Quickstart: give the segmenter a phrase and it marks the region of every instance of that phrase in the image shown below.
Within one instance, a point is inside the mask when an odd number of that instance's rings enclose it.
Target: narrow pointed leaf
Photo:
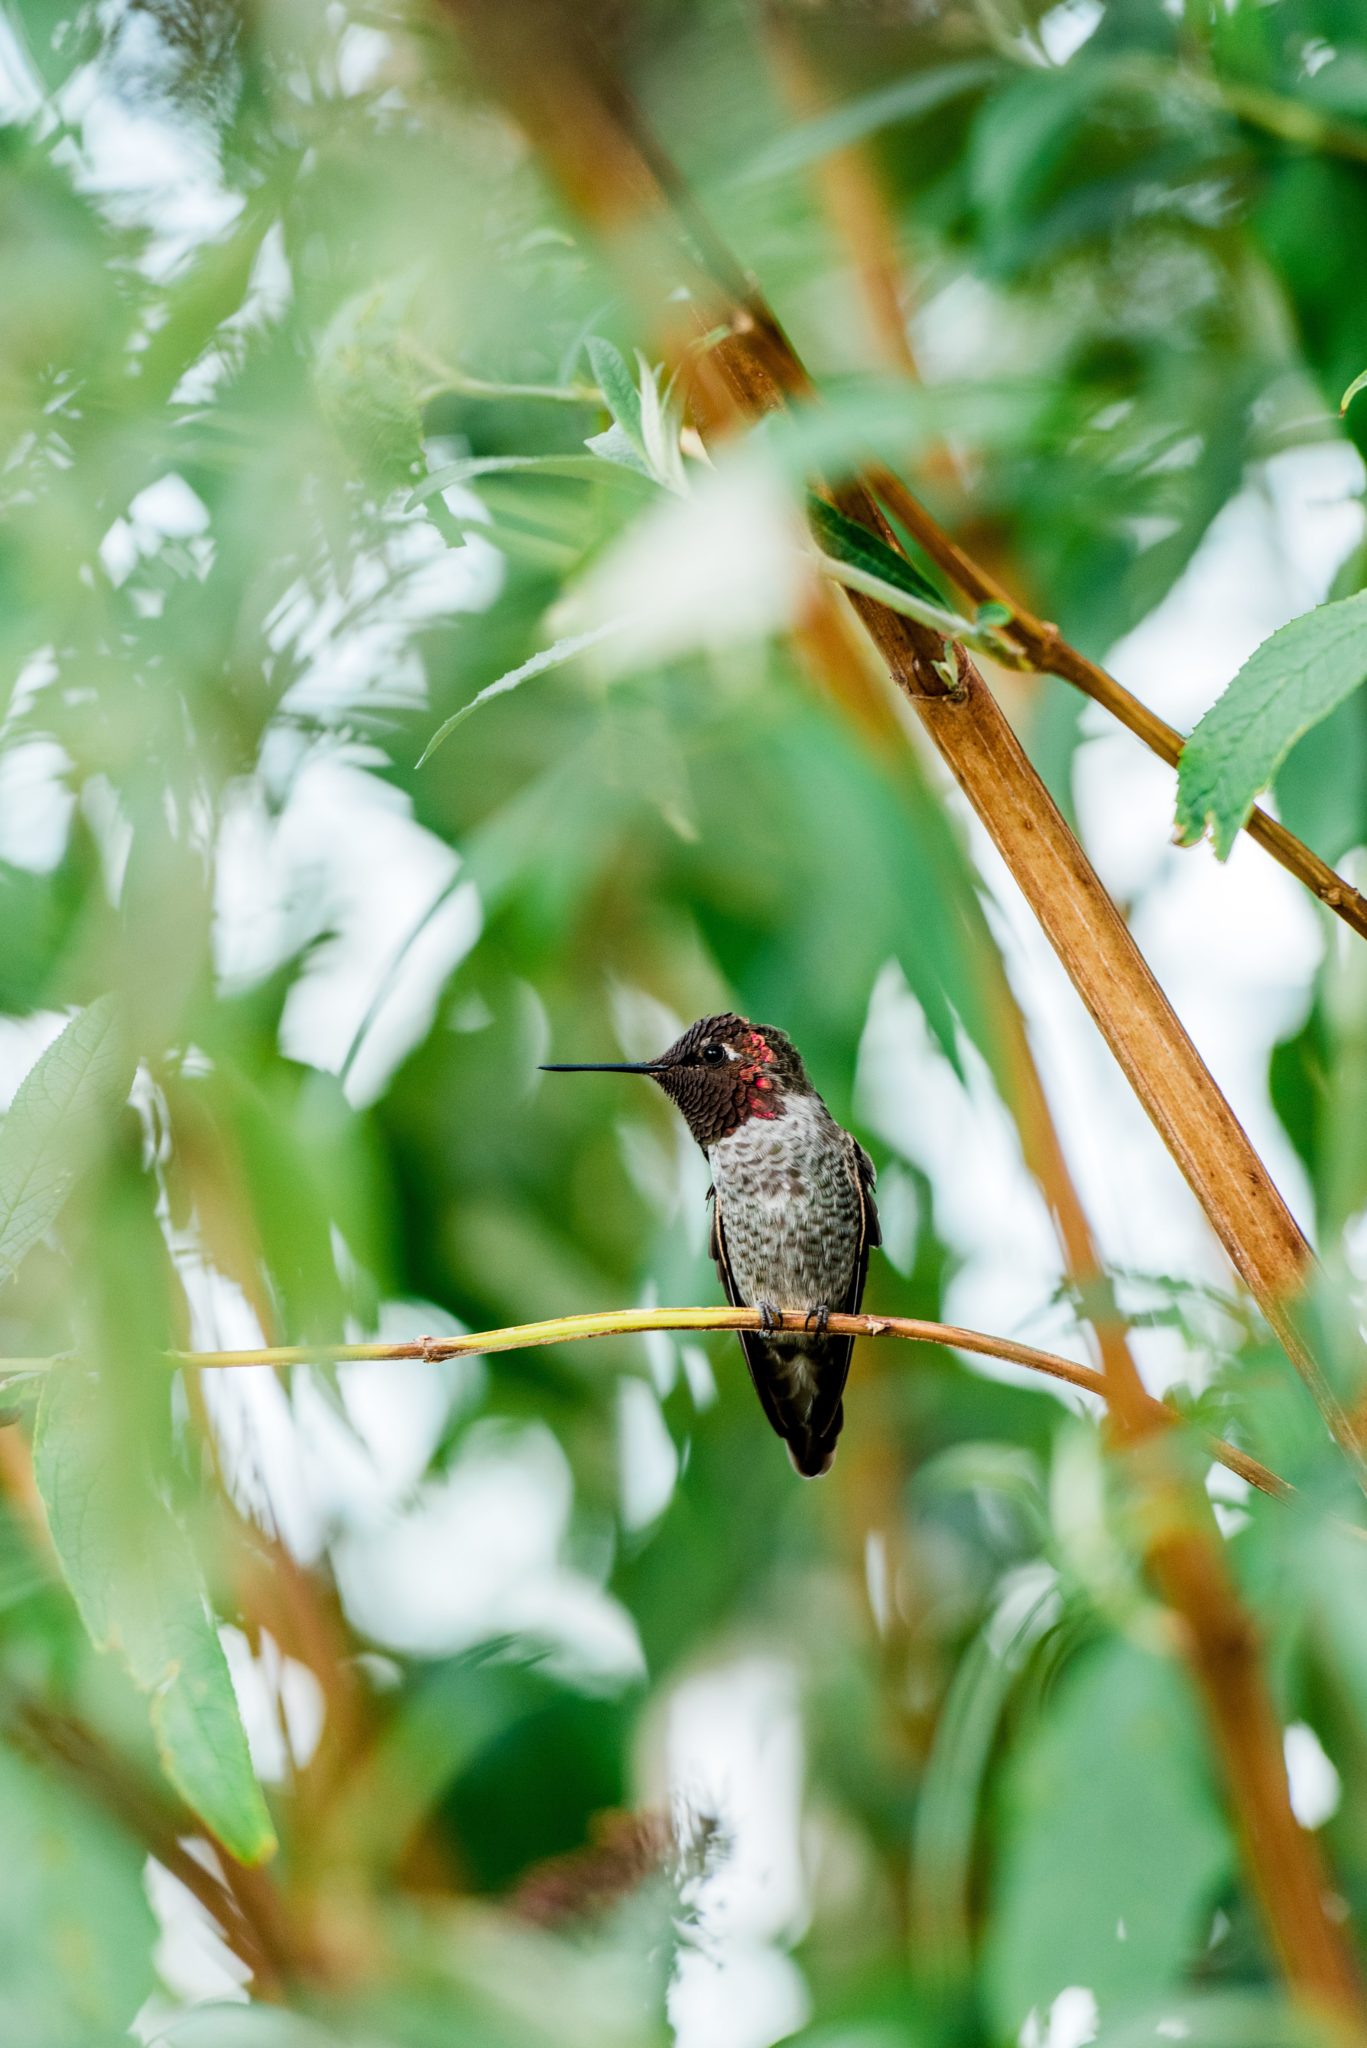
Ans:
[[[189,1538],[133,1457],[113,1454],[107,1411],[96,1377],[74,1366],[52,1370],[44,1384],[34,1435],[34,1470],[57,1556],[90,1638],[100,1650],[116,1649],[138,1689],[148,1696],[152,1728],[166,1776],[219,1840],[243,1863],[257,1863],[273,1853],[276,1838],[250,1759],[230,1674]]]
[[[412,491],[405,502],[405,509],[411,510],[449,488],[487,476],[526,474],[596,482],[619,480],[600,454],[583,455],[489,456],[462,458],[436,469]],[[649,477],[649,471],[642,454],[636,473]],[[623,457],[610,453],[606,461],[620,465]]]
[[[1000,78],[1003,66],[993,59],[969,59],[915,72],[846,102],[788,130],[758,151],[736,174],[736,183],[750,184],[785,177],[834,152],[848,148],[886,127],[912,120]]]
[[[14,1274],[25,1255],[55,1221],[105,1119],[111,1119],[127,1097],[134,1065],[122,1046],[113,999],[105,997],[92,1004],[69,1023],[26,1075],[0,1128],[0,1286]]]
[[[944,595],[930,578],[874,533],[815,495],[808,493],[807,519],[825,553],[943,611],[951,609]]]
[[[1341,415],[1346,413],[1354,398],[1367,388],[1367,368],[1355,377],[1345,390],[1341,399],[1339,410]]]
[[[619,466],[652,483],[656,480],[648,461],[622,427],[615,420],[607,429],[586,439],[585,444],[599,460]]]
[[[489,684],[468,703],[446,720],[431,738],[416,765],[421,767],[458,726],[480,706],[494,697],[510,692],[531,677],[562,665],[583,651],[622,629],[625,621],[615,618],[586,631],[563,638]]]
[[[638,352],[639,386],[642,436],[651,473],[656,480],[677,495],[687,495],[688,488],[679,441],[679,420],[668,391],[662,395],[655,372],[644,356]]]
[[[41,2048],[99,2048],[127,2042],[132,2021],[157,1984],[151,1953],[157,1930],[144,1889],[145,1848],[74,1783],[30,1761],[8,1743],[0,1746],[0,1835],[5,1851],[0,1873],[0,1950],[5,1968],[0,2002],[6,2042]]]
[[[594,378],[615,421],[630,441],[645,458],[646,452],[642,423],[640,394],[628,366],[615,346],[601,337],[590,336],[586,346]]]

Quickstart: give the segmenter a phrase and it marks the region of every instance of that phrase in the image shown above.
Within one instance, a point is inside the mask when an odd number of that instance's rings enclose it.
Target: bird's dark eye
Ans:
[[[722,1063],[725,1057],[724,1049],[719,1043],[709,1043],[702,1048],[701,1060],[706,1064],[714,1066]]]

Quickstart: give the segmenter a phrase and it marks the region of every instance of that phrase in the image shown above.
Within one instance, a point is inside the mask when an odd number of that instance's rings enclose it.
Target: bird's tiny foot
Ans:
[[[818,1338],[824,1338],[827,1332],[831,1310],[823,1302],[810,1310],[804,1320],[804,1328],[813,1331]]]
[[[770,1303],[762,1301],[756,1304],[761,1321],[761,1328],[764,1333],[770,1334],[782,1327],[781,1313]]]

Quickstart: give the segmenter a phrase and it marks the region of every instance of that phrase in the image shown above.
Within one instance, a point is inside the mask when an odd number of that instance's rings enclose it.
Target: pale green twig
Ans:
[[[343,1345],[309,1345],[167,1353],[171,1365],[196,1369],[283,1368],[326,1363],[380,1363],[419,1359],[432,1362],[460,1356],[481,1355],[615,1336],[660,1332],[763,1329],[762,1315],[753,1308],[664,1308],[583,1314],[457,1336],[421,1337],[401,1342]],[[831,1313],[826,1327],[835,1335],[886,1337],[955,1349],[1008,1362],[1068,1383],[1106,1401],[1108,1388],[1102,1372],[1007,1338],[919,1318]],[[1215,1437],[1202,1437],[1207,1454],[1259,1490],[1283,1500],[1292,1497],[1292,1487],[1250,1455]],[[0,1380],[41,1373],[68,1360],[31,1358],[0,1360]],[[800,1311],[779,1313],[776,1327],[799,1332],[809,1326]],[[1179,1420],[1172,1408],[1154,1399],[1150,1405],[1166,1424]]]

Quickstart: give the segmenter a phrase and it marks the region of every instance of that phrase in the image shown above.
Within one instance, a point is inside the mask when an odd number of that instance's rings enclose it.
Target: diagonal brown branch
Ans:
[[[1184,745],[1181,735],[1103,668],[1070,645],[1052,623],[1040,620],[1013,598],[982,565],[961,548],[944,530],[906,484],[886,468],[875,466],[867,474],[872,489],[935,563],[973,602],[1002,604],[1012,615],[1004,632],[1018,644],[1028,669],[1068,681],[1104,708],[1159,757],[1176,768]],[[1276,819],[1255,806],[1244,828],[1272,857],[1361,936],[1367,937],[1367,899]]]
[[[977,604],[1001,604],[1012,615],[1008,631],[1019,652],[1021,668],[1068,681],[1106,709],[1151,751],[1176,768],[1184,743],[1181,735],[1101,666],[1070,645],[1052,623],[1038,619],[1006,590],[998,579],[948,535],[925,506],[895,473],[871,462],[866,475],[878,497],[958,588]],[[882,357],[892,368],[914,377],[918,374],[903,318],[896,251],[872,164],[864,150],[855,146],[820,160],[816,175],[833,229],[848,249]],[[1367,899],[1276,819],[1255,806],[1244,828],[1272,857],[1361,936],[1367,937]],[[827,103],[799,37],[782,11],[770,8],[765,23],[772,64],[798,116],[825,110]],[[932,453],[931,467],[943,470],[950,460],[942,447]]]

